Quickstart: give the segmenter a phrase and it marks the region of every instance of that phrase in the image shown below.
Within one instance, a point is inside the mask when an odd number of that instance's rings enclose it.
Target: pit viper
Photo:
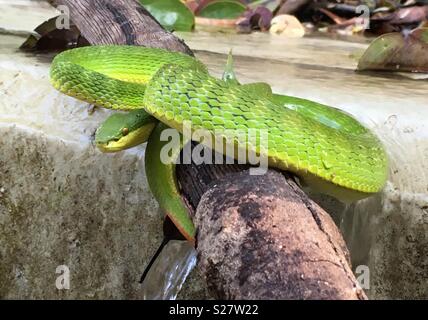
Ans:
[[[167,142],[159,139],[164,129],[173,128],[182,134],[184,122],[190,123],[192,132],[200,130],[221,139],[234,148],[238,146],[266,158],[269,166],[292,173],[299,178],[301,184],[346,202],[358,200],[379,192],[383,187],[387,178],[388,162],[385,150],[378,138],[370,131],[351,116],[341,110],[308,100],[272,93],[268,84],[239,84],[234,77],[226,73],[224,79],[217,79],[210,75],[205,65],[194,57],[161,49],[132,46],[91,46],[64,51],[55,57],[51,65],[50,78],[54,87],[63,93],[98,106],[129,112],[112,114],[97,131],[96,144],[103,152],[114,152],[148,141],[145,159],[146,172],[150,188],[158,202],[185,237],[192,241],[195,236],[195,228],[182,201],[175,176],[175,163],[162,163],[160,152]],[[245,135],[252,129],[266,132],[267,148],[260,148],[260,140],[245,139]],[[189,138],[204,143],[201,138],[181,137],[181,141],[170,151],[171,157],[177,157]]]

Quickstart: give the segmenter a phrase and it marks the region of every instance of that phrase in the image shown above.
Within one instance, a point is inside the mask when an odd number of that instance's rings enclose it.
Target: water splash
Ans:
[[[146,300],[175,300],[183,285],[186,279],[195,266],[197,261],[197,253],[193,246],[187,241],[170,240],[164,248],[150,269],[142,285],[143,297]]]

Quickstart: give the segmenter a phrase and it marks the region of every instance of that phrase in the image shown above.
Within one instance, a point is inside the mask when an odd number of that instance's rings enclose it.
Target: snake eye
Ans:
[[[122,129],[122,135],[126,136],[127,134],[128,136],[129,130],[129,129],[125,127],[125,128]]]

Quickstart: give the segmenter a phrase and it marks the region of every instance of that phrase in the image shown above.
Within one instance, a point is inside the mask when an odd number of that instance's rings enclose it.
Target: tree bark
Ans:
[[[135,0],[88,0],[82,1],[56,0],[57,5],[66,5],[69,9],[71,18],[78,27],[81,33],[88,42],[92,44],[103,45],[111,44],[132,45],[143,45],[147,47],[154,47],[166,49],[172,51],[177,51],[192,55],[193,53],[184,42],[162,28],[160,24]]]
[[[357,282],[350,268],[347,248],[339,232],[330,217],[301,191],[290,176],[285,176],[271,169],[263,176],[250,176],[246,170],[247,166],[231,165],[192,165],[177,165],[177,176],[185,199],[193,208],[194,221],[198,228],[197,247],[201,268],[212,294],[221,299],[247,298],[252,299],[279,299],[283,298],[296,299],[314,298],[319,299],[366,299],[365,293],[357,289]],[[179,39],[162,28],[145,9],[133,0],[57,0],[58,4],[69,6],[71,18],[82,34],[92,44],[128,44],[162,48],[192,54],[191,50]]]
[[[203,195],[194,219],[199,228],[198,241],[199,265],[207,280],[208,288],[220,299],[366,299],[364,293],[358,286],[349,265],[349,254],[342,237],[329,215],[303,193],[294,180],[271,169],[265,176],[251,176],[246,170],[219,180]]]

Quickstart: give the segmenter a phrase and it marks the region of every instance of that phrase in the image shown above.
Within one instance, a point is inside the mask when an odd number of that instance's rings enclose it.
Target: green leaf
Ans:
[[[191,31],[194,26],[194,16],[192,12],[179,0],[140,0],[140,2],[156,19],[163,27],[170,31],[174,30],[177,31]]]
[[[384,34],[374,40],[363,54],[359,61],[357,70],[385,70],[405,72],[419,72],[428,73],[428,44],[428,29],[422,28],[416,28],[408,34],[399,33],[397,32]]]
[[[202,17],[208,18],[221,19],[234,19],[242,15],[246,10],[246,6],[238,1],[228,0],[218,0],[209,3],[205,7],[200,10],[198,15]]]
[[[254,0],[256,1],[251,1],[248,5],[249,8],[254,9],[255,9],[260,6],[264,7],[268,9],[272,12],[273,12],[281,5],[282,1],[280,0]]]

